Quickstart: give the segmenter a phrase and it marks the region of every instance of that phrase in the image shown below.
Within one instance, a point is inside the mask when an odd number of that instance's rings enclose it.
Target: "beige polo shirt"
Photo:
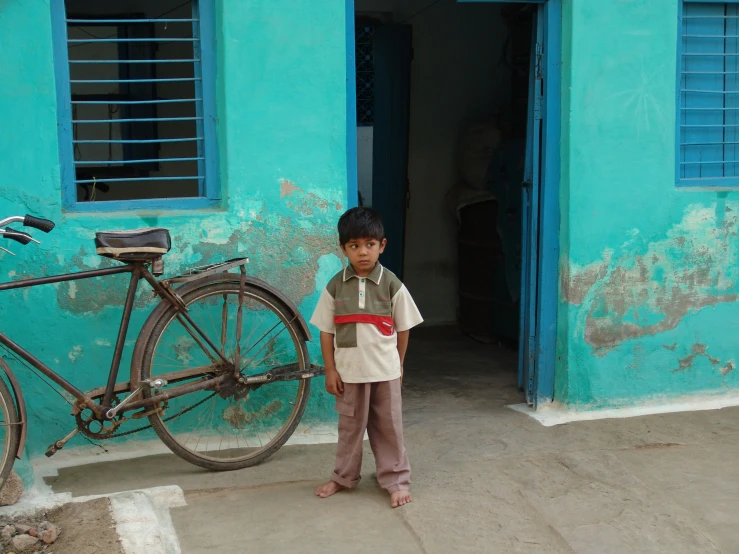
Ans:
[[[351,265],[340,272],[332,279],[322,293],[311,320],[320,331],[334,335],[336,369],[345,383],[364,383],[394,380],[401,376],[400,358],[397,349],[397,331],[406,331],[420,324],[423,319],[408,290],[397,277],[378,263],[370,274],[365,278],[358,276]]]

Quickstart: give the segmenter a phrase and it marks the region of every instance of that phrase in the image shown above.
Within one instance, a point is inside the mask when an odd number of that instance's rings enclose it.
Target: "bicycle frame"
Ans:
[[[192,329],[183,324],[191,335],[195,332],[199,337],[193,336],[210,358],[215,359],[205,348],[206,343],[214,355],[230,366],[230,362],[224,358],[220,351],[189,316],[185,308],[181,306],[175,293],[158,281],[149,271],[145,262],[135,262],[108,268],[12,282],[0,284],[0,292],[24,288],[130,273],[131,277],[107,382],[101,403],[97,403],[89,394],[82,391],[0,331],[0,343],[31,365],[77,399],[79,403],[90,409],[98,420],[110,419],[105,414],[111,407],[114,394],[121,391],[116,390],[116,383],[139,282],[143,279],[148,282],[159,296],[172,304]],[[119,413],[145,407],[152,406],[162,401],[212,387],[217,387],[232,376],[222,375],[202,381],[171,388],[165,393],[129,403]],[[180,380],[206,374],[210,365],[174,376]]]

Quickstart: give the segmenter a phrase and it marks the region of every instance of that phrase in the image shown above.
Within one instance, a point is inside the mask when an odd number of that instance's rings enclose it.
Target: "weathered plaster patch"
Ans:
[[[286,205],[300,215],[311,216],[318,210],[322,212],[327,212],[329,208],[330,204],[328,200],[310,192],[306,192],[287,179],[283,179],[280,185],[280,197],[283,198],[287,196],[294,196],[295,200],[287,200]],[[341,205],[337,202],[331,202],[337,211],[341,209]]]
[[[735,369],[736,365],[734,360],[730,360],[724,365],[720,368],[719,367],[719,372],[723,375],[725,376],[731,372]]]
[[[578,305],[582,304],[588,291],[598,282],[606,277],[608,269],[604,263],[603,265],[590,266],[585,268],[580,273],[571,273],[568,268],[567,274],[563,273],[563,279],[567,279],[561,286],[564,296],[565,301],[571,304]]]
[[[617,252],[605,250],[602,260],[584,267],[570,266],[566,283],[561,284],[566,302],[583,307],[577,332],[581,333],[597,354],[603,355],[624,341],[661,333],[675,328],[685,316],[706,307],[737,300],[739,255],[736,210],[727,213],[719,225],[713,207],[692,205],[686,209],[683,220],[671,228],[662,239],[649,242],[635,230]]]
[[[121,275],[59,283],[57,287],[57,300],[61,308],[75,314],[86,314],[99,312],[109,306],[123,306],[127,293],[129,275]],[[72,256],[62,270],[66,272],[85,271],[117,265],[114,261],[95,256],[89,257],[84,246],[80,246],[78,253]],[[143,308],[151,299],[151,293],[139,294],[134,304],[136,308]],[[140,292],[145,288],[141,287]]]
[[[76,363],[78,359],[82,356],[83,352],[83,350],[82,346],[78,345],[73,347],[71,351],[69,352],[68,357],[71,363]]]
[[[292,194],[300,189],[287,179],[282,179],[280,187],[280,197],[283,198]]]
[[[243,245],[242,249],[250,258],[248,273],[257,277],[269,277],[269,283],[285,293],[297,304],[314,292],[314,278],[318,268],[318,259],[324,255],[332,253],[341,256],[334,225],[327,225],[322,222],[302,228],[289,217],[265,214],[265,221],[251,221],[246,230],[238,229],[233,231],[225,247],[217,247],[208,243],[199,243],[192,245],[193,252],[205,263],[223,257],[224,253],[238,249],[239,245]]]
[[[718,365],[721,362],[707,353],[707,345],[697,343],[692,347],[691,354],[679,360],[679,367],[673,371],[673,373],[686,371],[687,369],[691,368],[696,358],[704,356],[708,359],[710,363],[714,366]]]

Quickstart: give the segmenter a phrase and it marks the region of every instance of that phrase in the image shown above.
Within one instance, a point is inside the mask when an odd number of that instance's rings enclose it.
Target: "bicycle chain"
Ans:
[[[205,402],[212,398],[218,393],[213,393],[213,394],[200,401],[192,406],[185,409],[178,413],[163,420],[164,422],[168,422],[194,409]],[[109,436],[99,439],[100,440],[105,440],[122,437],[134,434],[142,431],[147,429],[151,427],[151,425],[118,434],[113,434]]]

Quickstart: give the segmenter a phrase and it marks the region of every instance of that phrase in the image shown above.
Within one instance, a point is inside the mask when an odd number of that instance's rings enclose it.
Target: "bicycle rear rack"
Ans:
[[[232,269],[245,265],[249,263],[249,257],[236,258],[223,262],[215,264],[210,264],[193,268],[179,276],[164,280],[162,283],[184,283],[222,272],[226,272]]]

